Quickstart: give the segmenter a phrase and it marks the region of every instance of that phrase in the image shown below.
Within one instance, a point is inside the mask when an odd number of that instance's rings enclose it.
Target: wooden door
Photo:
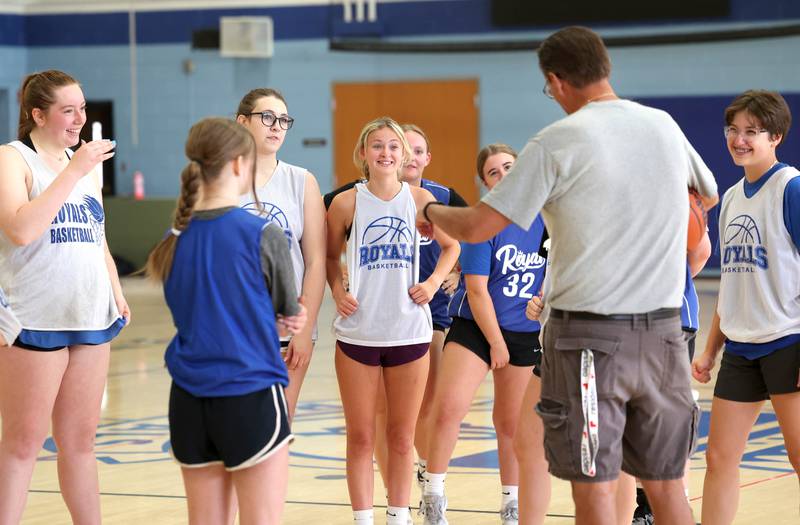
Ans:
[[[352,159],[356,142],[363,126],[372,119],[387,115],[401,124],[414,123],[424,130],[430,139],[432,159],[423,176],[446,186],[452,187],[470,204],[477,201],[479,193],[476,183],[475,160],[478,150],[478,79],[454,80],[366,83],[338,83],[333,85],[333,101],[334,185],[337,186],[353,180],[359,176]]]

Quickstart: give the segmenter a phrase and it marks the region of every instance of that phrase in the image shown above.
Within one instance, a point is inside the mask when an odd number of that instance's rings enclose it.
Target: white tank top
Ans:
[[[720,215],[721,277],[718,310],[720,317],[720,328],[729,340],[745,343],[766,343],[788,335],[800,333],[800,255],[786,227],[783,216],[784,189],[789,181],[800,174],[795,168],[788,166],[774,173],[766,183],[749,199],[744,193],[744,179],[729,189],[723,197]]]
[[[354,215],[346,252],[350,291],[359,303],[355,314],[345,318],[337,316],[333,325],[336,338],[347,343],[376,347],[408,345],[431,342],[432,336],[432,322],[429,305],[419,306],[413,302],[407,291],[419,280],[419,235],[415,227],[416,206],[408,184],[403,182],[399,193],[389,201],[382,200],[370,193],[365,184],[360,183],[355,186],[356,200]]]
[[[16,246],[0,234],[0,286],[4,290],[11,309],[18,319],[23,329],[47,331],[92,331],[105,330],[117,321],[119,317],[107,268],[103,243],[105,218],[99,186],[94,175],[87,175],[79,180],[47,230],[37,239],[26,246]],[[31,171],[32,183],[29,199],[33,199],[42,193],[57,176],[33,150],[18,140],[8,144],[21,154]]]
[[[256,208],[254,200],[251,195],[245,195],[240,198],[240,207],[264,217],[270,222],[274,223],[283,229],[288,239],[297,292],[298,296],[302,293],[302,288],[305,269],[305,264],[300,243],[304,232],[304,195],[307,170],[303,168],[279,161],[277,166],[270,180],[264,185],[256,189],[258,199],[262,205],[261,212]],[[312,337],[317,340],[317,330],[315,326]],[[291,339],[287,336],[284,340]]]

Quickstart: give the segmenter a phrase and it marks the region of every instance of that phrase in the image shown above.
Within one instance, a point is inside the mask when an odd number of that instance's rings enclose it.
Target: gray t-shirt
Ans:
[[[275,224],[269,223],[262,231],[260,242],[260,255],[261,265],[272,300],[275,313],[287,316],[296,315],[300,310],[294,278],[294,274],[286,236],[283,230]],[[236,207],[225,207],[215,209],[194,211],[193,215],[194,219],[207,220],[222,216]]]
[[[482,201],[523,228],[528,228],[540,210],[552,240],[549,260],[553,261],[545,285],[545,299],[553,308],[602,314],[641,313],[665,307],[680,307],[685,280],[688,213],[687,185],[693,187],[706,196],[716,196],[717,188],[713,175],[689,143],[677,124],[667,113],[625,99],[591,103],[542,130],[526,144],[509,174]]]

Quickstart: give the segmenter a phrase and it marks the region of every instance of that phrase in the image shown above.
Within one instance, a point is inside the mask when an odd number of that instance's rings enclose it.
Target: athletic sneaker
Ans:
[[[424,471],[416,469],[416,479],[420,493],[420,499],[417,513],[420,517],[424,515],[424,506],[422,496],[424,492],[425,479],[424,476]]]
[[[654,517],[646,495],[643,489],[637,487],[636,496],[637,507],[633,516],[632,525],[654,525]]]
[[[423,491],[425,482],[424,474],[423,470],[416,469],[416,480],[420,491]]]
[[[406,525],[413,525],[413,521],[411,517],[411,509],[409,506],[408,510],[409,510],[407,518]],[[389,520],[389,516],[395,516],[390,514],[388,509],[386,510],[387,520],[387,524]]]
[[[502,525],[518,525],[518,519],[519,521],[518,512],[518,504],[517,500],[513,500],[504,505],[500,512],[501,521]]]
[[[423,495],[423,507],[424,525],[448,525],[448,522],[445,516],[447,501],[446,496],[432,495]]]

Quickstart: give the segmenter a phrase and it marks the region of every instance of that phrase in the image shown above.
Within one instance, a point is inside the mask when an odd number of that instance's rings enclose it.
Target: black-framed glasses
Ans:
[[[545,83],[542,90],[543,94],[547,97],[551,99],[555,99],[554,98],[548,79],[545,79]]]
[[[275,123],[277,121],[281,129],[288,130],[293,126],[294,120],[292,117],[286,116],[278,116],[270,111],[265,111],[261,112],[253,112],[246,114],[249,116],[260,115],[262,124],[267,127],[272,127]]]

